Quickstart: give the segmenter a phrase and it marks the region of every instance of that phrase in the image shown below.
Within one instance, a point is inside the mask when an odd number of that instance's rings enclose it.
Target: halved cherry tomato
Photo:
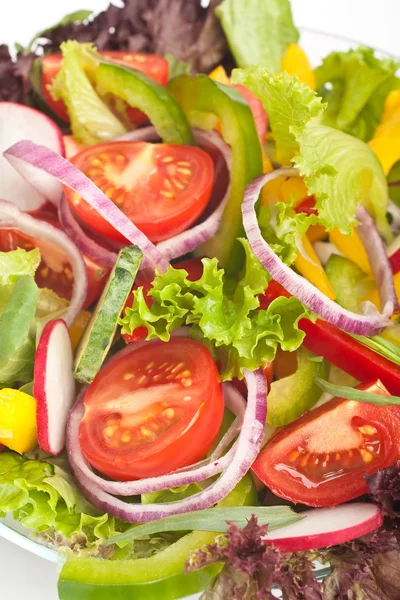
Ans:
[[[61,297],[70,300],[72,292],[73,280],[73,273],[67,255],[55,245],[43,240],[28,235],[16,229],[6,229],[0,228],[0,251],[6,252],[20,248],[27,250],[39,248],[41,256],[41,261],[35,276],[35,281],[40,288],[50,288]],[[90,306],[99,296],[107,279],[110,269],[94,262],[88,257],[84,257],[88,280],[88,288],[86,300],[83,308]],[[35,214],[36,218],[41,219],[60,229],[61,226],[56,218],[50,213]]]
[[[188,279],[191,281],[199,280],[203,272],[203,266],[200,258],[192,258],[175,263],[174,267],[178,269],[185,269],[188,274]],[[132,289],[135,290],[139,287],[144,287],[144,295],[147,305],[150,307],[152,303],[152,297],[147,295],[152,286],[152,279],[147,279],[142,275],[139,274]],[[147,327],[139,327],[130,334],[123,334],[123,338],[126,344],[133,343],[139,341],[147,336]],[[125,305],[125,308],[132,306],[133,296],[131,293]]]
[[[312,506],[331,506],[351,500],[367,492],[368,488],[364,478],[365,474],[373,473],[394,463],[400,456],[400,408],[396,406],[381,406],[336,398],[326,404],[305,414],[301,418],[279,431],[264,447],[252,467],[258,478],[278,496],[296,503],[302,503]],[[358,388],[385,396],[390,394],[378,379],[377,381],[361,384]]]
[[[156,340],[140,347],[133,345],[131,351],[112,361],[101,370],[85,394],[85,415],[79,427],[80,444],[87,459],[97,470],[114,479],[127,480],[161,475],[200,460],[212,446],[222,423],[224,404],[221,382],[211,354],[207,348],[198,342],[182,338],[173,338],[167,343]]]
[[[143,72],[156,81],[165,86],[168,80],[169,67],[168,62],[164,57],[153,54],[147,54],[123,51],[100,51],[100,55],[105,59],[110,61],[119,63],[137,70]],[[45,100],[55,114],[59,116],[64,122],[69,122],[69,119],[65,104],[62,100],[55,101],[52,97],[48,89],[54,78],[60,70],[63,58],[61,53],[45,55],[41,60],[42,68],[42,93]],[[127,112],[130,119],[134,124],[139,125],[148,119],[141,111],[136,109],[128,107]]]
[[[120,209],[154,242],[167,239],[188,228],[201,214],[206,207],[212,191],[214,175],[213,161],[206,152],[197,147],[139,142],[113,142],[90,147],[73,157],[71,162],[93,180]],[[127,242],[123,235],[111,226],[105,219],[77,194],[66,187],[65,194],[73,210],[89,228],[109,239],[121,242]]]

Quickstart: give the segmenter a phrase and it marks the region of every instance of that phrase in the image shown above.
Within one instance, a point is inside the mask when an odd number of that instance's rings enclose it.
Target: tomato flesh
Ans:
[[[85,414],[79,429],[80,444],[87,459],[99,471],[116,480],[127,480],[161,475],[200,460],[212,446],[222,423],[224,404],[221,382],[210,352],[198,342],[182,338],[173,338],[167,343],[156,340],[140,347],[133,346],[131,351],[114,360],[101,370],[85,394]]]
[[[38,239],[16,229],[0,228],[0,251],[6,252],[21,248],[27,250],[39,248],[41,256],[41,261],[35,275],[35,281],[40,288],[48,288],[67,300],[71,299],[74,278],[71,266],[65,253],[55,245],[44,240]],[[86,299],[83,308],[90,306],[99,296],[104,286],[110,271],[108,267],[96,263],[84,256],[88,280],[88,287]],[[35,214],[36,218],[41,219],[60,229],[60,225],[56,218],[49,213]]]
[[[300,502],[312,506],[331,506],[351,500],[367,492],[368,488],[364,478],[365,474],[373,473],[394,463],[400,456],[400,409],[396,406],[381,407],[370,404],[335,398],[326,404],[306,414],[277,433],[264,447],[252,467],[254,472],[276,495],[296,503]],[[361,384],[358,388],[384,395],[390,395],[380,382]]]
[[[73,157],[70,161],[91,179],[128,217],[139,228],[154,242],[165,240],[186,229],[197,220],[206,207],[212,191],[214,175],[213,161],[207,153],[199,148],[165,144],[153,144],[142,142],[114,142],[90,147]],[[110,225],[105,219],[77,194],[66,187],[65,192],[72,209],[88,227],[103,236],[114,241],[123,242],[127,241],[122,234]]]
[[[104,59],[124,65],[144,73],[162,85],[166,86],[168,79],[169,67],[168,62],[164,57],[153,54],[147,54],[131,52],[115,51],[100,51],[99,53]],[[61,53],[45,55],[41,60],[42,68],[42,90],[43,98],[57,116],[67,123],[69,119],[66,107],[62,100],[55,101],[52,97],[48,89],[54,78],[60,70],[63,58]],[[127,116],[133,124],[139,125],[147,121],[147,117],[139,110],[127,106]]]

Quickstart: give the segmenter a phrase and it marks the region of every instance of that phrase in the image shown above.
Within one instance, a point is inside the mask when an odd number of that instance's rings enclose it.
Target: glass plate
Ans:
[[[344,51],[361,45],[359,42],[339,36],[325,33],[306,28],[300,28],[301,34],[301,38],[300,42],[311,62],[313,66],[317,66],[321,61],[323,57],[333,51]],[[32,532],[24,528],[18,523],[8,517],[5,519],[0,519],[0,536],[38,556],[50,561],[57,563],[57,552],[53,549],[43,545],[32,537]],[[317,574],[318,578],[323,578],[330,570],[317,564]],[[390,53],[376,49],[378,55],[383,56],[391,56]],[[195,600],[200,597],[196,595],[182,600]]]

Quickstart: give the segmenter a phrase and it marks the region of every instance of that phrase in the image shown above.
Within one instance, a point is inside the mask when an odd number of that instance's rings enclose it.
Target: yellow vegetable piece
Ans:
[[[353,229],[353,231],[351,235],[342,234],[337,228],[331,230],[329,234],[330,240],[345,257],[352,261],[360,267],[362,271],[369,275],[372,273],[367,254],[356,230]]]
[[[320,225],[311,225],[307,231],[307,236],[310,242],[312,243],[326,239],[327,235],[327,232],[325,227]]]
[[[307,84],[311,89],[315,90],[316,86],[316,79],[315,74],[303,49],[296,44],[289,45],[281,63],[281,70],[285,71],[292,76],[296,75],[299,79],[301,81]]]
[[[298,206],[303,200],[309,196],[307,188],[302,177],[290,177],[283,182],[281,186],[281,201],[288,202],[294,197],[295,198],[294,207]]]
[[[36,402],[33,397],[23,392],[8,388],[0,390],[0,444],[1,444],[21,454],[31,450],[36,446]]]
[[[227,74],[223,66],[219,64],[209,75],[209,77],[214,80],[218,82],[223,84],[230,85],[230,79]]]
[[[384,110],[380,125],[377,128],[372,139],[368,143],[368,144],[380,161],[386,176],[392,167],[400,158],[400,90],[393,90],[386,98]]]
[[[302,242],[303,248],[309,259],[309,260],[302,255],[300,251],[298,253],[294,265],[298,271],[312,283],[329,298],[333,300],[337,297],[332,286],[307,236],[308,235],[303,235]]]
[[[379,295],[377,288],[375,287],[373,291],[365,298],[365,300],[369,300],[371,302],[381,311],[381,307]],[[400,272],[393,276],[393,277],[397,298],[400,299]]]
[[[75,350],[88,323],[92,314],[88,311],[84,311],[84,310],[79,313],[77,317],[70,327],[69,329],[69,333],[73,350]]]

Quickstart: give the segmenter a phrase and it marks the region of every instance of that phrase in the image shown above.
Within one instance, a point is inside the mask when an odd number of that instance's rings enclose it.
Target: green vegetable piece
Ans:
[[[353,312],[362,312],[361,305],[364,299],[374,284],[369,280],[367,275],[357,265],[347,258],[337,255],[331,255],[325,267],[326,274],[336,294],[336,301],[345,308]]]
[[[88,324],[79,346],[75,360],[74,377],[81,382],[91,383],[100,369],[110,348],[116,332],[118,320],[133,286],[143,254],[137,246],[130,246],[121,249],[116,262],[94,312]]]
[[[199,250],[203,255],[216,256],[229,273],[237,274],[243,259],[243,250],[235,240],[243,234],[241,208],[245,186],[255,177],[262,173],[262,164],[261,149],[251,111],[241,95],[235,88],[218,83],[203,74],[195,77],[183,76],[174,78],[169,84],[169,89],[181,105],[192,126],[207,130],[212,129],[219,120],[223,138],[232,150],[231,189],[230,197],[224,213],[219,231],[214,238],[202,246]]]
[[[387,358],[396,364],[400,366],[400,346],[386,339],[382,336],[374,336],[370,338],[363,336],[353,335],[359,342],[383,356]]]
[[[319,399],[321,395],[321,391],[315,383],[315,377],[327,377],[329,372],[329,366],[323,361],[318,359],[310,352],[301,346],[297,352],[298,366],[295,373],[276,381],[271,384],[271,389],[267,398],[268,411],[267,422],[271,425],[275,427],[285,426],[298,418],[305,412],[313,407]]]
[[[137,108],[146,114],[160,136],[164,142],[189,145],[193,143],[192,131],[185,115],[175,98],[166,88],[143,73],[122,65],[100,60],[99,65],[95,72],[96,89],[100,95],[111,94],[125,101],[129,106]]]
[[[46,37],[51,32],[55,29],[62,27],[71,23],[80,23],[86,21],[93,13],[93,11],[81,9],[68,14],[63,17],[60,21],[53,25],[41,31],[34,36],[30,42],[27,47],[27,51],[30,52],[34,51],[35,42],[41,38]]]
[[[63,54],[63,60],[62,67],[51,85],[50,90],[54,99],[62,99],[66,105],[73,134],[77,141],[86,145],[92,145],[112,140],[126,133],[126,129],[99,96],[92,85],[93,72],[98,64],[99,56],[91,44],[81,44],[71,40],[61,44],[60,48]]]
[[[380,406],[387,406],[400,405],[400,396],[390,396],[392,395],[385,396],[351,387],[337,385],[324,380],[316,377],[315,382],[323,391],[340,398],[373,404]]]
[[[400,161],[397,161],[392,167],[389,172],[387,179],[389,186],[389,195],[392,201],[396,203],[400,207]]]
[[[213,541],[214,533],[193,531],[150,558],[131,560],[120,560],[116,561],[76,556],[72,552],[68,552],[66,561],[61,572],[58,587],[60,600],[81,600],[117,598],[121,600],[175,600],[185,595],[201,591],[219,571],[221,566],[216,569],[198,571],[204,574],[201,580],[188,578],[184,573],[185,563],[190,553]],[[248,474],[238,484],[232,492],[217,505],[219,508],[257,505],[257,492],[252,477]]]
[[[216,13],[219,19],[237,64],[241,67],[258,64],[267,67],[274,72],[280,71],[282,59],[289,44],[296,43],[299,38],[299,33],[294,25],[289,0],[254,0],[248,3],[241,0],[224,0],[216,9]]]
[[[24,343],[28,337],[32,321],[35,314],[38,295],[38,288],[33,278],[27,275],[24,275],[18,279],[15,285],[10,298],[0,318],[0,370],[12,356]]]
[[[19,248],[9,252],[0,252],[0,285],[2,286],[15,284],[19,277],[23,275],[28,275],[33,278],[41,260],[39,248],[28,251]]]

